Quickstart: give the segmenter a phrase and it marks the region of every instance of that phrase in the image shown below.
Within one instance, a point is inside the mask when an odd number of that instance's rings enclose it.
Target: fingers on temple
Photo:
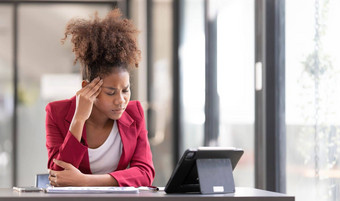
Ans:
[[[101,87],[103,83],[103,82],[102,78],[92,89],[93,94],[98,93],[96,92],[100,91]]]
[[[88,88],[91,88],[97,84],[100,80],[100,77],[99,76],[97,77],[91,81],[92,82],[88,84],[84,87],[77,92],[79,93],[86,92],[90,89]]]
[[[94,99],[98,96],[101,91],[101,88],[99,88],[91,97],[91,98],[95,98]]]
[[[97,79],[99,80],[93,80],[90,84],[83,88],[84,90],[83,92],[90,97],[94,95],[93,94],[97,93],[101,86],[102,86],[103,82],[103,80],[101,79]]]

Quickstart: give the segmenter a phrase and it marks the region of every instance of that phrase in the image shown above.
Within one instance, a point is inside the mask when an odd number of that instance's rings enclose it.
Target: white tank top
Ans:
[[[91,172],[94,174],[104,174],[112,172],[117,168],[121,156],[122,150],[122,144],[116,121],[115,120],[111,131],[108,137],[104,143],[99,147],[95,149],[88,148],[89,159]]]

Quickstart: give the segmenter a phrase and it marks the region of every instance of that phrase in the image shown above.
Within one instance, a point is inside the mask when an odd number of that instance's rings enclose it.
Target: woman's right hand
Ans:
[[[76,93],[76,108],[74,116],[74,119],[84,122],[89,118],[92,111],[94,101],[95,101],[101,90],[101,87],[103,83],[103,80],[98,77],[97,77],[90,83],[85,86]]]
[[[98,77],[97,77],[90,83],[89,84],[83,83],[83,88],[76,93],[76,106],[75,113],[74,115],[69,129],[73,136],[80,142],[81,140],[82,133],[85,122],[90,116],[92,111],[94,101],[95,101],[101,90],[101,87],[103,83],[103,80]]]

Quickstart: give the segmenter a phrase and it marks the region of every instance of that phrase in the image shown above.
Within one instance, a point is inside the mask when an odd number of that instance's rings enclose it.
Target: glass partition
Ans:
[[[173,65],[172,56],[173,46],[172,37],[173,33],[172,18],[172,1],[163,1],[153,0],[152,11],[153,15],[152,19],[152,37],[150,38],[152,46],[151,48],[152,54],[151,56],[152,60],[152,65],[147,67],[152,68],[151,73],[153,83],[149,88],[151,99],[148,105],[152,115],[148,117],[148,122],[152,121],[153,128],[148,128],[151,147],[153,154],[153,160],[156,172],[156,174],[153,185],[158,186],[165,186],[173,170],[173,147],[172,110],[172,98],[173,94],[172,83],[172,75]]]
[[[186,148],[195,148],[199,146],[203,146],[205,114],[204,112],[205,100],[205,42],[204,19],[204,0],[186,0],[182,2],[183,9],[182,27],[182,31],[180,40],[181,42],[179,50],[180,67],[181,99],[180,114],[182,118],[182,129],[180,139],[181,143],[179,152],[181,156]]]
[[[0,71],[0,188],[11,187],[12,179],[13,162],[12,151],[13,149],[12,144],[13,122],[14,95],[13,56],[13,15],[14,11],[13,6],[7,5],[0,5]]]

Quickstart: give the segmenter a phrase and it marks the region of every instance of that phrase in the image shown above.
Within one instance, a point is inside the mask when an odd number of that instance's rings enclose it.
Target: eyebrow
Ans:
[[[117,88],[106,86],[101,86],[104,88],[111,89],[112,90],[116,90]],[[129,88],[131,86],[129,85],[128,85],[124,88]]]

